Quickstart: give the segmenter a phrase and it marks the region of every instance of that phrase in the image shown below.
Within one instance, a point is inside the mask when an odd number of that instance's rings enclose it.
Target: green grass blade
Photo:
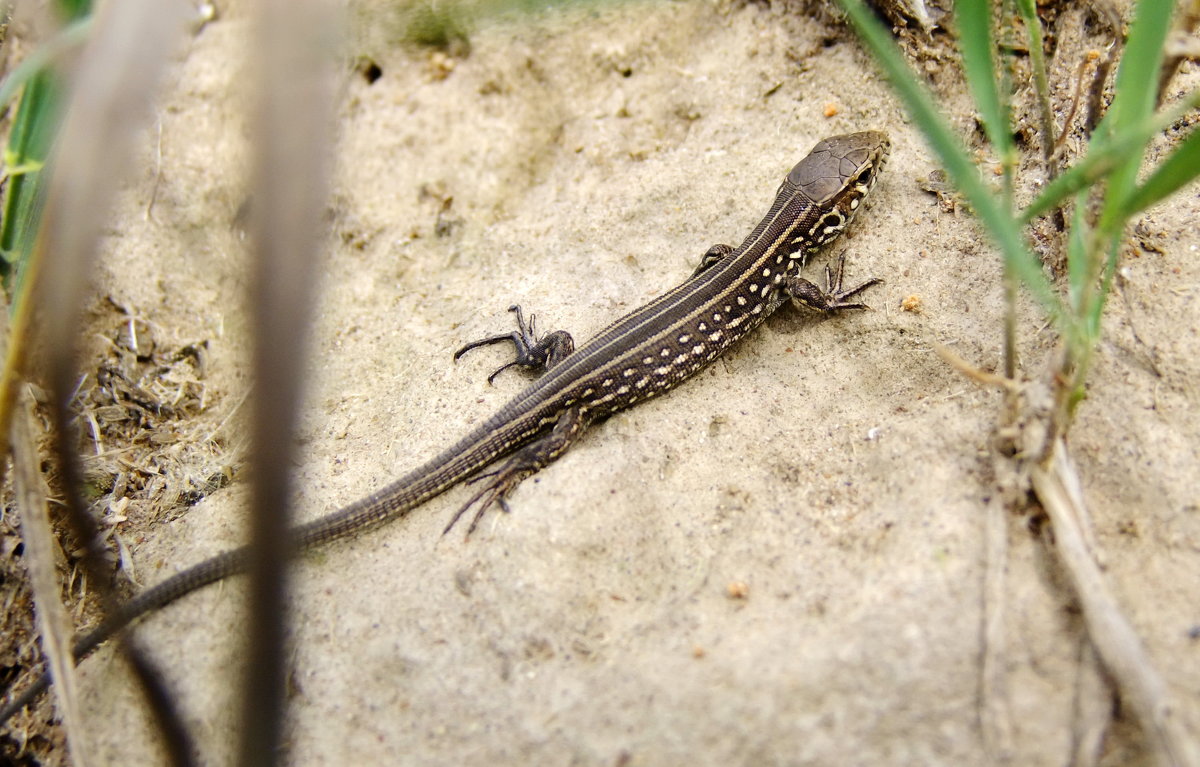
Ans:
[[[1020,213],[1021,222],[1027,223],[1059,206],[1069,197],[1104,178],[1114,171],[1124,157],[1137,142],[1130,140],[1110,144],[1100,149],[1093,149],[1085,158],[1057,177]]]
[[[1038,104],[1043,155],[1049,166],[1053,152],[1053,147],[1056,141],[1056,130],[1050,102],[1048,79],[1043,51],[1043,40],[1041,24],[1038,17],[1034,0],[1016,0],[1016,5],[1027,30],[1030,61],[1032,67]],[[1053,173],[1052,168],[1047,169]]]
[[[1125,219],[1158,202],[1200,177],[1200,130],[1193,130],[1185,139],[1152,174],[1149,178],[1126,199],[1121,206],[1120,215]]]
[[[1170,25],[1174,3],[1163,0],[1141,0],[1137,4],[1126,47],[1117,75],[1112,105],[1095,138],[1102,143],[1117,140],[1136,131],[1138,125],[1152,117],[1157,98],[1157,85],[1163,58],[1163,44]],[[1112,173],[1105,190],[1103,207],[1096,228],[1094,245],[1104,242],[1105,254],[1103,263],[1096,263],[1100,248],[1093,248],[1094,254],[1081,268],[1088,270],[1082,288],[1092,292],[1084,299],[1086,334],[1093,339],[1099,331],[1099,322],[1117,267],[1128,208],[1127,202],[1135,190],[1136,177],[1144,156],[1146,144],[1137,145],[1124,156]]]
[[[993,53],[996,49],[992,28],[992,13],[988,0],[960,0],[955,6],[955,14],[960,38],[959,45],[963,59],[964,72],[990,142],[1000,155],[1002,164],[1009,168],[1015,158],[1015,154],[1011,135],[1009,111],[998,87]]]
[[[20,275],[39,226],[42,189],[40,170],[48,157],[58,129],[62,86],[51,65],[67,51],[79,45],[86,39],[91,27],[89,17],[72,21],[37,48],[0,83],[0,106],[4,105],[20,91],[21,96],[4,152],[4,173],[8,181],[0,224],[0,276],[6,284],[11,283],[14,270]],[[61,9],[68,18],[83,11],[89,4],[85,0],[63,1]],[[20,300],[18,291],[14,291],[13,307]]]
[[[91,28],[91,16],[69,23],[35,49],[0,82],[0,106],[7,104],[25,84],[65,52],[79,46],[86,40]]]
[[[1113,104],[1110,110],[1114,130],[1118,132],[1137,123],[1153,112],[1157,96],[1155,89],[1164,54],[1164,43],[1170,24],[1174,4],[1163,0],[1139,0],[1115,83]]]
[[[1086,192],[1075,195],[1074,209],[1068,234],[1067,253],[1068,279],[1068,303],[1074,316],[1081,316],[1084,312],[1083,305],[1086,299],[1087,291],[1086,281],[1090,272],[1087,267],[1088,257],[1087,240],[1089,236],[1085,212],[1087,208],[1088,196]]]
[[[1112,105],[1098,133],[1101,141],[1114,139],[1135,129],[1137,125],[1152,115],[1156,101],[1156,85],[1163,58],[1163,45],[1170,23],[1174,4],[1165,0],[1139,0],[1123,57],[1117,74]],[[1127,153],[1110,178],[1105,207],[1101,220],[1101,229],[1117,227],[1124,199],[1132,192],[1137,172],[1144,154],[1144,146],[1139,146]]]
[[[4,156],[5,172],[10,178],[4,203],[3,220],[0,224],[0,251],[4,256],[4,263],[0,265],[0,273],[6,280],[9,276],[9,264],[19,261],[27,253],[37,227],[36,203],[40,190],[38,171],[45,161],[54,137],[59,115],[60,89],[53,74],[43,70],[27,82],[14,121]]]
[[[1109,237],[1107,241],[1108,252],[1105,258],[1105,269],[1102,275],[1100,287],[1095,291],[1095,298],[1090,304],[1085,320],[1085,326],[1088,338],[1093,339],[1099,339],[1101,318],[1107,299],[1110,294],[1112,281],[1116,272],[1115,266],[1119,258],[1122,235],[1118,232]],[[1095,256],[1099,258],[1103,255],[1098,249]]]
[[[78,19],[84,16],[90,16],[92,5],[91,0],[59,0],[56,4],[63,17],[67,19]]]
[[[1046,187],[1021,213],[1021,221],[1026,224],[1033,219],[1050,211],[1076,192],[1106,177],[1131,153],[1148,142],[1152,136],[1166,129],[1183,117],[1188,112],[1200,106],[1200,91],[1195,91],[1169,112],[1156,115],[1144,120],[1135,128],[1110,141],[1094,140],[1087,155]]]
[[[1099,319],[1104,300],[1091,282],[1096,270],[1095,265],[1104,257],[1096,250],[1097,234],[1088,224],[1087,211],[1089,194],[1085,191],[1076,195],[1067,239],[1068,303],[1070,314],[1075,319],[1074,332],[1066,336],[1067,363],[1064,369],[1070,372],[1072,379],[1068,387],[1071,391],[1069,399],[1071,409],[1084,397],[1083,383],[1089,368],[1099,331]]]
[[[894,89],[956,186],[964,195],[1000,248],[1007,264],[1026,286],[1040,305],[1054,318],[1063,319],[1062,304],[1043,272],[1040,264],[1026,246],[1017,223],[996,201],[994,194],[983,182],[976,168],[946,121],[939,113],[930,94],[907,65],[888,33],[859,0],[838,0],[859,35],[889,79]]]

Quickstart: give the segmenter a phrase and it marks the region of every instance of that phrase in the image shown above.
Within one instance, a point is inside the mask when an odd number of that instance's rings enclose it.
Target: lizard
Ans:
[[[509,511],[507,497],[524,480],[561,456],[587,428],[611,414],[671,390],[705,367],[784,304],[793,300],[826,313],[868,307],[850,299],[882,280],[872,278],[850,289],[843,289],[844,256],[833,270],[827,264],[825,289],[799,275],[809,257],[839,236],[848,226],[874,186],[889,149],[888,136],[876,130],[834,136],[821,141],[785,176],[766,215],[737,248],[722,243],[709,248],[688,280],[615,321],[577,350],[570,334],[560,330],[537,337],[532,315],[528,322],[518,306],[509,307],[516,316],[517,330],[466,344],[453,357],[489,344],[512,342],[516,358],[489,375],[489,383],[502,371],[515,365],[544,373],[495,413],[446,450],[377,491],[334,512],[292,529],[294,551],[305,551],[399,517],[462,482],[487,481],[455,513],[442,533],[447,533],[470,507],[477,507],[466,534],[473,532],[490,506]],[[72,645],[77,663],[129,623],[202,587],[247,570],[249,551],[244,545],[206,559],[135,595]],[[0,709],[0,724],[32,701],[50,685],[45,672]]]

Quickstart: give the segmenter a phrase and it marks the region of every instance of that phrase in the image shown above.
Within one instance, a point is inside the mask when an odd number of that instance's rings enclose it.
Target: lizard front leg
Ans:
[[[848,299],[877,284],[882,283],[882,279],[872,278],[850,289],[843,289],[844,257],[838,259],[836,274],[827,264],[825,268],[827,288],[823,290],[808,280],[797,275],[789,276],[784,284],[784,292],[791,298],[815,309],[828,313],[832,313],[846,309],[867,309],[867,305],[856,302],[847,302]]]
[[[573,339],[569,333],[561,330],[552,332],[539,339],[535,331],[536,315],[531,315],[527,323],[524,319],[520,305],[513,305],[508,310],[516,314],[517,330],[510,333],[493,336],[466,344],[454,353],[455,361],[468,351],[483,346],[508,341],[514,343],[516,355],[515,359],[494,371],[487,379],[489,384],[503,371],[509,367],[518,366],[545,372],[569,355],[574,349]]]
[[[468,508],[475,504],[479,504],[466,534],[468,538],[475,530],[487,509],[495,503],[504,511],[509,512],[507,497],[522,481],[551,463],[565,452],[591,421],[591,417],[578,407],[565,409],[548,433],[514,453],[496,470],[475,476],[468,482],[473,483],[486,479],[490,480],[456,512],[444,530],[443,535],[449,532]]]

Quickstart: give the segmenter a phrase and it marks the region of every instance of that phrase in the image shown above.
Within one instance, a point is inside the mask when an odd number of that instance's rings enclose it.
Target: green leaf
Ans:
[[[91,0],[58,0],[57,4],[60,12],[66,19],[72,20],[76,20],[90,15],[92,5]]]
[[[91,16],[69,23],[35,49],[0,82],[0,106],[7,104],[33,77],[43,71],[53,61],[69,50],[80,45],[86,40],[91,28]]]
[[[1130,154],[1146,144],[1152,136],[1164,130],[1200,105],[1200,91],[1195,91],[1168,112],[1158,114],[1144,120],[1135,128],[1126,131],[1114,140],[1106,142],[1098,138],[1094,139],[1087,155],[1046,187],[1021,213],[1021,221],[1026,223],[1052,209],[1068,197],[1107,176]]]
[[[1083,304],[1089,292],[1087,282],[1092,271],[1088,267],[1088,250],[1087,246],[1088,228],[1085,214],[1088,196],[1086,192],[1076,195],[1071,224],[1068,233],[1067,253],[1069,304],[1073,315],[1079,317],[1083,312]]]
[[[960,39],[959,44],[962,56],[965,75],[989,139],[1000,154],[1004,165],[1010,165],[1015,156],[1010,126],[1009,109],[998,87],[993,55],[995,47],[992,30],[992,13],[988,0],[961,0],[955,4],[955,13]]]
[[[1098,339],[1101,331],[1101,317],[1108,298],[1111,292],[1111,285],[1116,272],[1115,268],[1118,261],[1122,239],[1122,233],[1118,232],[1108,237],[1107,244],[1108,252],[1106,257],[1100,286],[1095,292],[1095,299],[1091,304],[1086,317],[1086,329],[1088,336],[1094,339]],[[1094,241],[1095,258],[1099,258],[1103,255]]]
[[[37,228],[36,203],[40,190],[40,173],[27,169],[41,166],[47,158],[57,127],[59,113],[60,89],[53,74],[48,71],[41,71],[26,84],[14,121],[5,153],[5,170],[9,177],[9,183],[4,203],[3,220],[0,224],[0,249],[19,260],[28,250]]]
[[[1110,111],[1115,122],[1114,128],[1117,132],[1136,124],[1153,112],[1157,98],[1156,87],[1164,53],[1164,42],[1170,23],[1174,4],[1163,0],[1139,0],[1115,83],[1113,104]]]
[[[43,191],[40,171],[49,155],[58,130],[63,85],[51,65],[66,51],[82,43],[90,30],[90,17],[72,22],[35,49],[0,84],[0,107],[19,92],[20,100],[4,151],[4,171],[7,178],[0,231],[0,277],[9,283],[13,270],[20,276],[38,230]],[[63,8],[66,13],[74,12],[74,8]]]
[[[859,35],[888,77],[894,89],[956,186],[964,195],[1000,248],[1007,266],[1017,275],[1047,312],[1056,319],[1062,319],[1062,304],[1042,270],[1041,264],[1027,248],[1018,224],[996,200],[992,191],[981,179],[977,169],[946,121],[938,111],[930,94],[907,65],[888,33],[860,0],[838,0]]]
[[[1200,130],[1193,130],[1187,137],[1152,174],[1148,179],[1123,202],[1120,213],[1123,218],[1127,218],[1164,199],[1200,176]]]
[[[1133,130],[1153,113],[1157,96],[1156,89],[1163,56],[1163,45],[1170,23],[1174,3],[1163,0],[1139,0],[1123,57],[1117,74],[1112,105],[1097,133],[1101,142],[1115,139]],[[1144,154],[1144,144],[1128,152],[1111,176],[1100,228],[1110,230],[1123,226],[1121,212],[1124,201],[1131,192]]]

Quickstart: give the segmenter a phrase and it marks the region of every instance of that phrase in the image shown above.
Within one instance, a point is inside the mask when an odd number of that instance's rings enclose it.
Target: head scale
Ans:
[[[819,142],[808,155],[791,170],[785,182],[802,192],[822,211],[822,216],[813,232],[814,245],[821,245],[836,237],[849,223],[874,185],[877,174],[886,159],[889,143],[886,134],[878,131],[865,131],[831,137]]]

